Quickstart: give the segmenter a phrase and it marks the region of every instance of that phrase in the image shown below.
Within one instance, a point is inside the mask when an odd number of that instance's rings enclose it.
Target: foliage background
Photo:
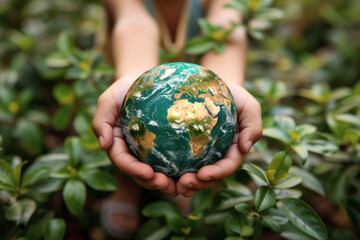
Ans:
[[[262,105],[263,113],[264,137],[246,158],[245,163],[234,175],[214,188],[201,192],[192,198],[192,211],[189,216],[179,217],[177,209],[168,202],[155,202],[152,193],[143,211],[145,224],[139,233],[139,240],[147,237],[181,239],[216,236],[220,239],[260,238],[257,233],[263,233],[263,238],[273,239],[281,237],[289,239],[355,239],[360,230],[360,193],[359,189],[360,133],[360,2],[355,0],[292,0],[232,1],[234,8],[247,14],[245,23],[249,34],[247,81],[246,86]],[[113,68],[106,63],[103,53],[106,16],[99,1],[41,0],[0,0],[0,7],[0,194],[0,235],[2,239],[105,239],[106,235],[99,220],[99,208],[101,200],[118,187],[112,176],[114,169],[104,153],[99,150],[97,140],[91,130],[91,122],[98,96],[109,86],[114,74]],[[212,48],[219,52],[223,51],[223,44],[227,32],[199,21],[205,35],[190,41],[186,50],[193,58]],[[293,220],[283,207],[298,198],[310,205],[323,221],[316,218],[310,230],[295,224],[297,218],[311,224],[311,218],[301,217],[302,203]],[[162,61],[167,61],[177,54],[161,52]],[[326,235],[312,235],[325,229]],[[166,214],[158,213],[161,208],[168,209]],[[246,3],[246,9],[235,4]]]

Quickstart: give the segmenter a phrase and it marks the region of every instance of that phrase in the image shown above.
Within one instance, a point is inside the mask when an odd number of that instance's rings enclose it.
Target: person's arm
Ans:
[[[219,54],[214,51],[211,51],[205,54],[202,58],[200,64],[201,65],[210,69],[218,75],[225,81],[227,85],[236,84],[243,85],[244,81],[246,66],[246,52],[247,48],[246,41],[246,34],[244,29],[238,27],[226,40],[226,48],[224,53]],[[227,29],[231,28],[230,22],[241,22],[241,17],[237,11],[222,7],[229,1],[225,0],[213,0],[210,1],[208,10],[205,18],[212,24],[216,26],[221,26]]]
[[[119,78],[126,76],[138,76],[147,70],[157,65],[158,61],[159,42],[160,40],[158,27],[154,19],[149,14],[146,9],[142,0],[103,0],[114,21],[114,26],[112,30],[112,54],[114,59],[114,63],[116,71],[116,77]]]
[[[99,97],[96,112],[92,124],[93,130],[98,137],[100,146],[103,150],[107,150],[109,158],[120,170],[131,177],[139,184],[147,189],[160,190],[172,195],[176,195],[175,190],[175,184],[173,180],[160,173],[155,173],[151,167],[132,156],[124,140],[119,123],[119,117],[123,99],[128,89],[131,85],[142,73],[158,64],[159,36],[159,32],[156,23],[146,11],[143,0],[103,0],[114,22],[114,26],[112,30],[112,55],[114,59],[114,64],[116,72],[116,81]]]
[[[249,151],[252,146],[262,135],[261,107],[257,101],[243,88],[246,65],[246,37],[244,29],[238,28],[227,39],[225,52],[221,54],[217,54],[214,50],[205,54],[202,58],[200,64],[218,74],[227,84],[234,98],[237,111],[237,116],[238,128],[232,144],[224,157],[212,165],[205,166],[199,170],[197,174],[191,173],[183,175],[177,183],[177,192],[182,194],[188,197],[193,195],[196,191],[207,188],[234,173],[242,163],[244,155]],[[211,24],[231,28],[230,21],[239,22],[241,17],[238,13],[232,9],[227,9],[223,7],[227,0],[211,0],[207,15],[207,19]]]

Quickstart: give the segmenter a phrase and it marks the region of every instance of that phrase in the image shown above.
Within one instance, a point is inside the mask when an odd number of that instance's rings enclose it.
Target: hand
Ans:
[[[176,186],[173,179],[157,172],[155,173],[151,167],[140,161],[130,153],[121,131],[119,117],[122,103],[127,91],[136,78],[137,77],[122,77],[114,83],[99,97],[97,107],[92,124],[93,131],[94,131],[98,138],[101,149],[106,150],[109,158],[122,172],[133,178],[133,180],[143,187],[152,190],[159,190],[164,192],[171,196],[176,196]]]
[[[176,184],[176,192],[186,197],[190,197],[196,193],[196,191],[210,187],[217,182],[226,178],[233,174],[241,165],[245,154],[249,152],[254,143],[260,139],[262,135],[261,107],[254,97],[249,93],[240,85],[229,85],[229,86],[234,98],[237,111],[237,131],[231,146],[225,156],[214,164],[202,167],[197,173],[189,173],[182,175]]]

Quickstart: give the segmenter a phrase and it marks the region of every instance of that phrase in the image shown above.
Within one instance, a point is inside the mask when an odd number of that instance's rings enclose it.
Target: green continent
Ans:
[[[143,161],[146,159],[150,149],[153,147],[156,136],[155,134],[151,132],[146,128],[145,124],[140,121],[141,120],[136,117],[132,117],[130,118],[129,127],[129,132],[131,137],[135,142],[137,146],[138,152],[140,156]]]

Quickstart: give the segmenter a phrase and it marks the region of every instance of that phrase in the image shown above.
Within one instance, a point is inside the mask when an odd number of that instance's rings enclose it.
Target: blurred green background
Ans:
[[[8,165],[15,168],[26,163],[24,169],[29,172],[24,177],[32,187],[26,193],[9,190],[11,194],[5,193],[6,185],[1,185],[1,213],[0,222],[2,239],[14,239],[24,235],[34,239],[39,239],[44,228],[36,235],[37,228],[18,228],[19,223],[27,223],[35,210],[36,206],[28,218],[21,216],[15,218],[17,225],[10,223],[5,215],[7,207],[23,197],[35,199],[37,208],[37,216],[31,220],[38,223],[42,219],[66,219],[66,239],[105,239],[106,235],[100,226],[98,214],[100,200],[109,194],[100,191],[114,191],[117,185],[109,177],[114,170],[104,152],[100,151],[97,141],[91,129],[91,122],[98,97],[110,84],[114,76],[114,70],[103,53],[106,47],[107,18],[101,2],[94,0],[0,0],[0,157],[5,163],[1,163],[3,175]],[[273,7],[283,10],[283,18],[274,22],[262,22],[259,30],[255,24],[249,37],[247,80],[246,87],[262,104],[264,119],[277,115],[291,116],[298,123],[312,124],[332,137],[342,156],[335,164],[312,163],[306,168],[319,177],[326,190],[326,197],[340,214],[340,220],[327,219],[326,224],[332,239],[341,239],[341,234],[334,229],[345,229],[355,233],[360,221],[359,202],[359,187],[360,114],[360,0],[274,0]],[[82,167],[91,171],[83,173],[81,183],[92,187],[85,195],[89,211],[77,218],[66,211],[60,191],[68,181]],[[254,150],[266,157],[267,151],[279,148],[277,144],[260,142]],[[42,182],[49,176],[45,173],[53,167],[52,174],[57,180],[50,186]],[[312,206],[321,204],[326,199],[315,195]],[[67,205],[71,212],[76,215],[78,209]],[[99,186],[95,181],[104,179],[105,184]],[[53,222],[61,230],[62,223]],[[272,124],[268,121],[264,123],[265,128]],[[322,212],[317,212],[320,216],[329,217]],[[95,171],[96,167],[101,167],[101,173]],[[49,208],[52,213],[48,215]],[[89,180],[90,175],[94,180]]]

